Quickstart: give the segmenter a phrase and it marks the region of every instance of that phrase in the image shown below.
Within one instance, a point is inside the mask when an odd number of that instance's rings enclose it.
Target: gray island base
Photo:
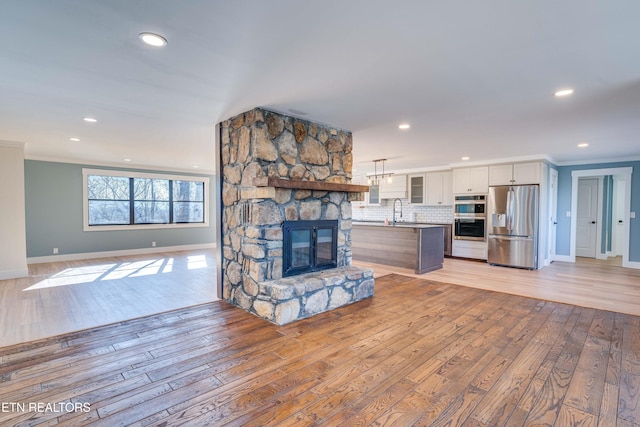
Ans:
[[[351,234],[352,246],[352,256],[353,260],[361,261],[412,269],[418,274],[422,274],[442,268],[444,260],[444,226],[438,225],[416,224],[399,224],[395,226],[378,223],[360,223],[354,222]]]

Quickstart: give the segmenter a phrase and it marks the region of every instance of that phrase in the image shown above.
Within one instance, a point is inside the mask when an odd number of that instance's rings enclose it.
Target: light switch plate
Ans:
[[[633,219],[636,217],[636,213],[634,212],[630,212],[630,218]]]
[[[571,217],[571,211],[566,211],[566,217]]]

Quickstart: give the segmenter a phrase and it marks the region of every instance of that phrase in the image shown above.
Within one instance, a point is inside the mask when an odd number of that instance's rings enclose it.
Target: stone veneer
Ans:
[[[282,279],[283,240],[282,225],[283,220],[338,220],[338,267],[351,266],[351,200],[361,200],[362,194],[354,193],[301,190],[267,187],[267,177],[295,180],[316,181],[345,184],[350,182],[352,166],[352,132],[287,116],[260,108],[256,108],[221,123],[222,206],[223,298],[228,302],[276,323],[285,318],[290,321],[333,308],[338,300],[352,302],[373,294],[373,279],[369,271],[360,269],[361,277],[354,282],[350,279],[340,280],[332,278],[322,290],[327,296],[323,311],[315,306],[310,309],[304,307],[308,300],[317,301],[324,297],[314,295],[321,291],[313,279],[301,296],[299,287],[292,290],[301,305],[296,317],[290,313],[293,303],[289,303],[286,316],[276,316],[276,306],[291,299],[273,298],[271,291],[275,283],[264,283],[278,280],[280,284],[318,278],[306,275]],[[356,292],[364,281],[370,281],[357,296]],[[358,276],[354,266],[345,275]],[[334,269],[319,273],[333,277]],[[342,293],[351,294],[349,299]]]
[[[373,269],[363,269],[352,266],[346,266],[333,269],[309,273],[260,283],[260,291],[253,303],[253,308],[257,315],[277,324],[282,325],[370,297],[374,292]]]

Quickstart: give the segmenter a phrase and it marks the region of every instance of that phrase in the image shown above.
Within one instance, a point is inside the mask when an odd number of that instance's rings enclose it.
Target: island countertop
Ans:
[[[447,225],[440,225],[417,223],[398,223],[394,226],[378,222],[362,222],[354,221],[351,234],[353,259],[362,261],[413,269],[417,275],[442,268],[444,257],[444,229]]]
[[[352,225],[365,226],[384,227],[388,227],[419,228],[434,228],[447,226],[447,224],[420,223],[408,222],[398,222],[393,226],[390,222],[388,225],[383,222],[375,221],[361,221],[353,220]]]

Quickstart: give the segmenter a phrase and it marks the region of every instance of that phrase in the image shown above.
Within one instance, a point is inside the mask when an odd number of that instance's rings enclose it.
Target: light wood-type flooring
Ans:
[[[495,266],[482,262],[445,257],[444,268],[422,275],[415,275],[413,270],[355,261],[355,265],[374,268],[376,275],[396,273],[482,289],[508,293],[525,296],[636,315],[640,315],[640,269],[620,268],[620,258],[612,258],[608,260],[598,260],[578,257],[576,263],[556,262],[540,270],[528,270]]]
[[[472,288],[421,278],[392,274],[376,279],[375,297],[285,326],[276,326],[221,301],[0,349],[0,425],[117,426],[123,425],[186,426],[362,426],[366,425],[429,426],[640,426],[640,317]]]
[[[37,264],[29,265],[29,277],[0,281],[0,347],[140,317],[212,301],[216,299],[216,279],[215,254],[213,250],[184,251],[144,255]]]
[[[0,281],[0,347],[159,313],[215,300],[215,251],[210,250],[165,253],[29,265],[30,277]],[[358,262],[353,264],[372,267],[377,276],[392,273],[397,273],[483,289],[497,291],[631,314],[640,315],[640,270],[619,268],[619,258],[608,262],[579,258],[576,264],[557,262],[541,270],[533,271],[491,266],[480,262],[447,258],[443,269],[419,276],[415,276],[412,270]]]

